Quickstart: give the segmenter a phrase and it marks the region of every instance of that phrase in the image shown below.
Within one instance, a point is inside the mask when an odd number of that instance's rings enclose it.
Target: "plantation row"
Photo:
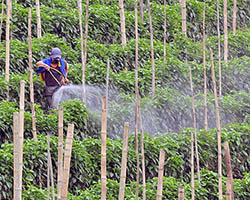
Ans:
[[[67,41],[70,45],[74,46],[74,40],[79,37],[79,22],[77,5],[76,1],[70,2],[69,1],[41,1],[41,7],[42,33],[50,33],[55,34]],[[118,2],[113,0],[114,1],[105,1],[101,5],[99,1],[90,2],[89,11],[89,37],[99,43],[105,44],[120,43],[120,29],[119,6]],[[35,1],[19,1],[18,4],[13,3],[12,37],[14,39],[25,41],[27,37],[27,27],[28,7],[33,7],[32,16],[34,25],[32,33],[34,38],[36,35],[36,18]],[[187,15],[188,37],[189,37],[197,41],[202,39],[202,15],[203,3],[195,0],[187,0]],[[170,43],[181,34],[181,5],[179,4],[179,0],[172,1],[168,1],[167,12],[167,41]],[[154,38],[163,41],[163,34],[164,10],[163,1],[153,1],[151,5],[152,18],[154,33]],[[216,17],[216,2],[211,0],[206,2],[206,7],[207,11],[206,15],[207,33],[210,36],[217,36]],[[130,0],[125,2],[126,34],[128,40],[135,39],[134,28],[135,27],[134,16],[134,1]],[[247,2],[243,1],[239,1],[237,4],[238,8],[237,17],[237,28],[243,30],[249,27],[249,6]],[[149,38],[149,22],[147,9],[144,8],[144,19],[143,23],[139,18],[139,29],[141,38]],[[229,27],[232,31],[232,10],[233,0],[229,0],[228,3],[228,15]],[[223,25],[223,2],[220,2],[220,24]],[[83,2],[83,23],[85,19],[85,2]],[[4,40],[5,32],[5,27],[3,27],[2,41]],[[221,28],[221,34],[223,34],[223,30]]]
[[[185,182],[187,185],[190,181],[190,158],[190,129],[185,129],[179,134],[161,134],[153,138],[146,134],[144,140],[146,172],[147,182],[156,182],[152,178],[157,177],[158,171],[158,157],[160,149],[164,150],[166,155],[164,175],[166,178],[166,184],[172,184],[167,182],[172,179],[175,186]],[[95,139],[91,137],[87,137],[79,139],[79,131],[76,127],[75,138],[73,142],[71,164],[71,174],[69,182],[69,189],[72,194],[77,194],[78,191],[82,190],[91,191],[94,187],[96,192],[99,188],[93,185],[100,180],[100,165],[101,157],[100,152],[101,148],[100,133],[98,132]],[[57,135],[57,131],[48,127],[48,131],[41,126],[42,120],[47,121],[47,123],[57,122],[57,114],[52,115],[38,116],[39,121],[37,126],[39,131],[38,142],[36,142],[32,139],[27,139],[32,135],[25,131],[24,152],[24,163],[23,182],[24,188],[28,189],[32,185],[36,187],[42,186],[46,187],[47,151],[47,139],[45,135],[49,133],[53,135]],[[238,195],[243,195],[247,200],[249,196],[249,182],[244,182],[250,178],[245,172],[250,171],[250,165],[249,150],[245,148],[250,142],[250,128],[249,124],[240,124],[236,123],[227,126],[222,129],[222,142],[228,141],[231,149],[231,159],[234,178],[243,180],[236,180],[235,184],[248,184],[239,188]],[[198,189],[198,196],[207,193],[202,199],[207,199],[206,196],[213,191],[216,197],[216,174],[211,172],[217,172],[217,153],[216,130],[212,129],[208,131],[201,130],[198,134],[198,145],[200,156],[200,165],[201,169],[207,169],[203,172],[212,176],[212,180],[204,174],[204,180],[201,181],[202,188]],[[1,176],[0,183],[2,199],[12,199],[13,173],[13,142],[6,142],[1,145],[0,156],[1,166],[0,170]],[[107,139],[107,178],[119,183],[122,146],[122,142],[119,138],[115,140]],[[127,183],[132,184],[136,176],[136,155],[135,150],[134,135],[132,134],[129,139],[127,178]],[[57,166],[57,137],[51,136],[51,153],[53,166]],[[71,112],[65,112],[65,129],[70,120]],[[70,105],[70,107],[64,106],[75,111],[80,109]],[[30,123],[26,113],[25,124]],[[54,179],[55,181],[58,173],[54,169]],[[171,193],[176,196],[176,191],[172,188]],[[223,165],[223,175],[227,174]],[[215,184],[211,186],[211,180]],[[10,135],[9,141],[12,140]],[[68,105],[72,102],[67,102]]]

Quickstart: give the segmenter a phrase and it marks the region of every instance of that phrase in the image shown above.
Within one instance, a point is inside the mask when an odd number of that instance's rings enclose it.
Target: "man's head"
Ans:
[[[58,48],[53,48],[51,52],[51,56],[54,58],[61,58],[61,50]]]

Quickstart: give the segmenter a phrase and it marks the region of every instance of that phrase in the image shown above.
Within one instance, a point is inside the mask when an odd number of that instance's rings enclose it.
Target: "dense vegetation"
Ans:
[[[203,3],[197,0],[187,0],[187,39],[181,33],[181,7],[178,0],[167,1],[167,61],[163,62],[163,0],[154,0],[151,5],[154,36],[154,45],[156,72],[156,94],[154,99],[151,98],[151,57],[148,12],[144,9],[144,21],[139,20],[139,87],[144,125],[147,186],[147,199],[156,199],[158,163],[159,152],[162,147],[166,152],[163,199],[177,199],[177,191],[180,184],[185,187],[186,199],[190,199],[191,194],[190,173],[190,133],[192,125],[190,88],[188,66],[192,68],[198,129],[198,144],[201,166],[201,183],[196,182],[196,198],[202,200],[218,199],[217,150],[213,89],[211,77],[209,48],[213,48],[215,59],[216,75],[218,79],[218,55],[216,17],[216,1],[206,0],[206,57],[208,72],[207,86],[208,90],[209,131],[203,130],[203,75],[202,52],[202,15]],[[32,51],[34,63],[48,55],[52,47],[57,46],[63,50],[63,56],[70,64],[69,81],[75,85],[81,84],[81,53],[77,1],[55,0],[41,0],[42,38],[36,38],[36,16],[35,1],[13,1],[13,17],[11,21],[10,60],[10,83],[5,82],[5,24],[6,18],[4,14],[0,50],[0,147],[0,199],[12,199],[13,181],[13,113],[18,110],[20,80],[26,80],[25,107],[23,199],[46,199],[47,159],[47,150],[46,135],[51,133],[51,150],[55,181],[57,174],[57,110],[49,114],[45,111],[46,104],[43,95],[43,84],[34,73],[34,81],[38,142],[32,140],[31,112],[29,106],[29,85],[27,27],[28,7],[32,7]],[[110,95],[108,122],[107,161],[108,195],[107,199],[118,199],[123,126],[126,121],[131,122],[128,156],[126,199],[135,199],[136,161],[133,121],[134,117],[135,45],[134,0],[125,0],[125,9],[127,45],[121,46],[119,5],[115,0],[92,0],[89,6],[89,22],[88,53],[86,75],[86,82],[96,96],[100,98],[104,92],[106,80],[107,61],[109,57],[111,66],[110,77],[111,90]],[[232,35],[232,8],[233,0],[228,0],[229,59],[227,63],[222,62],[222,95],[219,99],[222,126],[222,142],[228,141],[230,146],[234,179],[235,199],[250,199],[250,75],[250,55],[249,2],[242,0],[238,0],[237,25],[237,35]],[[64,103],[64,130],[65,134],[69,123],[74,123],[75,127],[69,185],[69,199],[100,199],[100,113],[77,100]],[[223,49],[224,34],[223,29],[222,1],[220,5],[221,44]],[[223,163],[223,188],[225,191],[226,170]],[[9,86],[10,96],[9,101],[5,101],[7,84]],[[99,98],[95,107],[100,110]],[[83,1],[83,12],[85,9],[85,1]],[[85,13],[83,13],[83,23],[85,20]]]

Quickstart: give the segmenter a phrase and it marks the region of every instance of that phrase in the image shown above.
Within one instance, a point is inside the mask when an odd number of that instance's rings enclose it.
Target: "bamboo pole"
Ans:
[[[9,70],[10,66],[10,24],[11,14],[10,1],[12,0],[7,0],[6,3],[7,8],[6,15],[7,13],[6,24],[6,47],[5,64],[5,80],[8,84],[9,82],[9,74],[10,68]],[[7,101],[9,98],[9,86],[7,86],[7,92],[6,97],[7,95]]]
[[[178,190],[178,200],[184,200],[184,187],[182,186],[180,186]]]
[[[165,153],[163,149],[160,149],[159,163],[158,172],[158,179],[157,194],[157,198],[155,199],[160,200],[162,199],[163,181],[164,169],[165,157]]]
[[[106,185],[107,178],[106,177],[106,146],[107,128],[107,121],[106,104],[106,98],[104,95],[102,98],[102,115],[101,132],[101,145],[102,143],[101,150],[101,200],[106,200],[106,196],[107,192]]]
[[[142,167],[142,173],[143,185],[142,183],[143,191],[143,200],[146,200],[146,177],[145,170],[146,172],[145,166],[145,162],[144,147],[144,134],[142,124],[142,116],[140,106],[140,100],[139,103],[139,114],[140,124],[139,122],[140,126],[141,137],[140,140],[141,138],[140,144],[141,142],[141,151]]]
[[[192,98],[192,119],[194,132],[195,146],[196,159],[197,163],[196,162],[197,166],[197,172],[198,180],[200,183],[200,169],[199,158],[198,147],[197,136],[196,119],[196,114],[194,101],[195,101],[193,88],[192,75],[192,70],[190,66],[189,67],[190,83],[191,92]]]
[[[4,0],[2,0],[2,4],[1,13],[0,28],[0,43],[1,41],[2,32],[2,28],[4,13]]]
[[[22,180],[23,162],[23,143],[24,125],[24,112],[25,102],[25,82],[26,81],[22,80],[20,82],[20,99],[19,106],[20,104],[19,110],[20,108],[19,115],[19,144],[20,148],[19,161],[19,168],[20,172],[19,177],[18,190],[20,191],[19,196],[20,200],[22,197]]]
[[[166,62],[166,37],[167,39],[166,30],[167,23],[166,16],[166,0],[164,0],[164,46],[163,44],[164,52],[164,57],[163,55],[164,59],[164,62]]]
[[[214,66],[213,59],[213,52],[211,48],[210,49],[211,65],[212,77],[214,93],[215,100],[216,118],[217,133],[218,147],[218,170],[219,192],[219,200],[221,200],[223,199],[222,180],[222,161],[221,144],[221,131],[220,118],[219,107],[217,95],[216,83],[215,76]]]
[[[69,124],[68,127],[67,135],[66,140],[65,151],[64,160],[63,177],[62,191],[62,195],[61,196],[62,200],[67,200],[68,188],[69,175],[70,169],[71,154],[72,150],[73,135],[74,129],[74,124]]]
[[[234,0],[233,3],[233,35],[236,35],[236,31],[237,21],[237,16],[236,18],[237,14],[237,0]]]
[[[224,0],[223,12],[224,20],[224,61],[227,62],[228,60],[228,29],[227,14],[227,0]]]
[[[21,171],[19,164],[20,145],[19,136],[19,113],[17,112],[15,112],[13,116],[13,134],[14,152],[14,181],[13,190],[14,188],[13,195],[13,199],[16,200],[21,200],[21,191],[18,189],[20,188],[18,184],[20,183],[20,169]]]
[[[124,7],[123,0],[119,0],[120,14],[121,31],[121,35],[122,45],[125,46],[126,46],[126,33],[125,22]]]
[[[108,109],[108,103],[109,89],[109,81],[110,67],[110,61],[108,57],[107,63],[107,67],[106,80],[106,95],[105,93],[106,97],[106,113]]]
[[[233,178],[231,162],[230,150],[228,142],[226,142],[228,141],[224,142],[225,158],[226,167],[227,171],[227,179],[226,200],[234,200],[234,191]]]
[[[40,38],[42,34],[41,22],[40,13],[40,4],[39,0],[36,0],[36,8],[37,22],[37,38]]]
[[[135,148],[137,159],[137,165],[136,182],[136,200],[138,199],[139,193],[139,188],[140,168],[139,154],[138,141],[138,114],[139,100],[138,83],[138,43],[139,39],[138,30],[138,18],[137,7],[137,3],[136,1],[135,8],[135,29],[136,41],[135,58],[135,93],[136,99],[135,116]]]
[[[54,184],[53,171],[51,156],[50,151],[50,136],[48,133],[47,138],[47,145],[48,161],[48,179],[49,181],[49,176],[50,174],[50,179],[52,190],[52,199],[55,200]]]
[[[122,158],[121,165],[121,169],[120,180],[119,197],[118,199],[120,200],[124,200],[125,192],[126,172],[127,166],[127,162],[128,146],[128,141],[129,127],[129,123],[127,122],[126,121],[124,129],[123,142]]]
[[[151,14],[150,1],[151,0],[147,0],[148,4],[148,13],[149,17],[150,33],[150,37],[151,51],[152,67],[152,98],[154,97],[155,93],[155,67],[154,52],[153,36],[152,18]]]
[[[222,80],[221,65],[221,44],[220,35],[221,37],[220,30],[220,5],[219,1],[221,0],[217,0],[217,24],[218,40],[218,54],[219,70],[219,96],[222,96]]]
[[[57,186],[57,192],[58,200],[62,199],[61,198],[63,178],[63,107],[60,106],[58,112],[58,163]]]
[[[186,0],[180,0],[182,7],[182,32],[183,32],[186,37],[187,35],[186,20]]]
[[[47,200],[50,200],[50,173],[49,164],[49,160],[47,157]]]
[[[35,113],[34,96],[34,92],[33,79],[33,75],[32,58],[32,51],[31,34],[31,8],[29,8],[28,15],[28,46],[29,50],[28,54],[29,62],[29,70],[30,88],[30,102],[32,117],[32,129],[33,137],[34,141],[37,141],[36,126],[36,117]]]
[[[207,130],[208,130],[208,118],[207,101],[207,75],[206,58],[206,36],[205,19],[205,14],[206,10],[205,5],[206,5],[204,1],[203,6],[203,61],[204,77],[204,129]]]
[[[144,20],[144,5],[143,0],[140,0],[140,18],[143,23]]]

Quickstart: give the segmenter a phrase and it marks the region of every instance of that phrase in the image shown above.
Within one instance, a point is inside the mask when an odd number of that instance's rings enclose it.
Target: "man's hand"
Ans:
[[[50,70],[50,66],[49,66],[45,64],[42,66],[46,67],[44,68],[49,71]]]
[[[64,78],[64,83],[69,83],[69,80],[66,78]]]

